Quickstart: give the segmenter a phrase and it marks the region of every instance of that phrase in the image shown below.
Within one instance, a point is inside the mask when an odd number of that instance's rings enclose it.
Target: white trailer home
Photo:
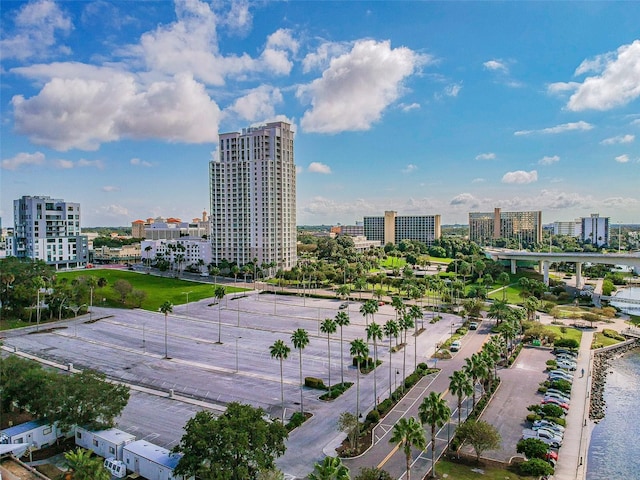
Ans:
[[[93,431],[80,427],[76,427],[75,442],[78,446],[91,450],[98,455],[104,458],[114,458],[118,460],[122,460],[122,450],[125,445],[135,441],[135,436],[121,430],[114,428],[103,430]]]
[[[174,470],[181,458],[180,454],[172,453],[168,450],[143,440],[139,440],[128,444],[123,449],[123,460],[126,466],[127,470],[139,475],[149,480],[193,480],[193,476],[188,479],[182,476],[178,476],[174,475]]]
[[[35,450],[46,447],[54,443],[59,436],[58,432],[56,427],[42,420],[35,420],[18,425],[10,427],[0,432],[0,443],[5,444],[20,444],[24,443],[29,444]]]

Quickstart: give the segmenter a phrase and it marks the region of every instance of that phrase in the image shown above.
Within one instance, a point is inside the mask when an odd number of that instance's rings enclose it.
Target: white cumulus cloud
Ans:
[[[11,99],[14,110],[16,131],[29,137],[32,142],[63,151],[75,148],[85,150],[95,150],[103,143],[128,138],[140,139],[155,138],[174,142],[197,143],[212,142],[216,140],[220,112],[218,106],[210,99],[202,85],[186,74],[182,74],[169,81],[161,81],[145,85],[138,83],[133,75],[113,70],[88,66],[50,66],[51,73],[60,70],[63,78],[55,77],[48,81],[37,95],[28,99],[18,94]],[[41,76],[44,72],[40,68],[33,71],[25,68],[15,70],[25,75]],[[84,72],[85,76],[78,76],[77,72]]]
[[[14,21],[15,31],[11,32],[4,31],[3,38],[0,42],[0,57],[5,58],[12,58],[23,60],[33,57],[43,57],[55,53],[67,54],[71,52],[67,46],[57,45],[57,33],[64,35],[70,32],[73,28],[70,17],[54,2],[50,0],[41,0],[35,2],[25,3],[18,12]]]
[[[476,156],[475,159],[478,160],[492,160],[496,158],[496,154],[492,152],[488,152],[486,153],[482,153]]]
[[[615,156],[615,161],[619,163],[628,163],[630,159],[628,155],[627,154],[623,154],[616,157]]]
[[[609,52],[584,61],[576,70],[575,75],[594,73],[582,82],[570,98],[567,106],[570,111],[581,111],[590,109],[597,110],[606,110],[627,104],[640,96],[640,40],[635,40],[632,44],[620,46],[615,52]]]
[[[283,97],[279,89],[271,87],[267,85],[262,85],[236,100],[228,110],[237,114],[241,118],[253,122],[262,120],[269,117],[273,117],[275,113],[275,106],[283,102]]]
[[[540,159],[538,163],[541,165],[551,165],[560,161],[560,157],[557,155],[553,155],[555,156],[544,156],[544,157]]]
[[[134,166],[151,167],[153,166],[151,162],[145,161],[138,158],[133,158],[130,160],[130,164]]]
[[[399,108],[404,112],[408,112],[416,109],[420,109],[421,105],[415,102],[410,104],[405,104],[403,103],[399,104]]]
[[[351,51],[331,60],[330,64],[321,77],[308,84],[299,87],[296,94],[301,101],[311,103],[311,109],[306,111],[301,121],[302,129],[308,132],[329,133],[369,129],[373,123],[379,120],[384,110],[402,94],[402,81],[410,76],[427,58],[405,47],[391,48],[390,41],[361,40],[355,43]]]
[[[313,70],[318,69],[322,70],[327,68],[332,58],[338,57],[348,52],[351,47],[352,49],[352,44],[344,42],[324,42],[313,52],[308,53],[303,59],[302,62],[303,72],[307,73]]]
[[[70,160],[64,159],[58,159],[54,161],[54,163],[55,167],[59,169],[70,169],[74,168],[74,162]]]
[[[590,130],[594,127],[587,122],[581,121],[573,122],[562,124],[552,127],[536,130],[522,130],[514,132],[514,135],[519,136],[529,135],[534,134],[557,134],[566,132],[571,131],[585,131]]]
[[[331,168],[327,165],[320,162],[311,162],[308,167],[308,171],[313,173],[330,174],[331,174]]]
[[[519,170],[517,171],[507,172],[502,178],[502,183],[517,184],[526,184],[536,182],[538,178],[537,170],[528,171],[530,172]]]
[[[402,173],[407,174],[411,173],[418,169],[419,168],[415,165],[413,164],[409,164],[404,168],[402,169]]]
[[[112,192],[119,191],[120,189],[119,187],[110,185],[106,185],[102,187],[101,190],[105,192]]]
[[[42,152],[28,153],[23,153],[18,154],[11,158],[3,159],[1,163],[3,169],[10,170],[14,171],[24,166],[31,165],[43,165],[45,161],[45,156]]]
[[[495,71],[508,72],[508,68],[507,65],[502,61],[493,59],[495,60],[490,60],[483,63],[483,65],[485,69]]]
[[[621,144],[632,143],[635,139],[635,135],[631,134],[627,134],[625,135],[621,135],[605,139],[600,142],[603,145],[610,145]]]
[[[469,193],[462,193],[452,198],[449,205],[456,206],[464,206],[470,208],[476,208],[479,204],[478,199]]]

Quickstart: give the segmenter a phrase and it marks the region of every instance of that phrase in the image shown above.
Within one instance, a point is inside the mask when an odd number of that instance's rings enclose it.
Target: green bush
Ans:
[[[328,389],[324,384],[323,380],[319,378],[313,377],[305,377],[304,382],[305,386],[309,388],[324,390]]]
[[[394,405],[392,400],[388,398],[386,398],[386,399],[379,403],[378,408],[380,415],[384,415],[388,412],[390,411],[393,406]]]
[[[566,425],[566,419],[562,418],[554,417],[549,417],[546,419],[561,426],[565,427]]]
[[[626,340],[624,336],[620,335],[619,333],[614,330],[610,329],[603,329],[602,334],[606,337],[614,339],[619,341],[623,341]]]
[[[295,412],[292,416],[290,420],[287,424],[286,427],[287,431],[291,431],[301,425],[305,422],[306,418],[304,414],[300,412]]]
[[[553,473],[554,469],[549,463],[544,460],[536,458],[533,458],[522,463],[518,465],[518,470],[521,475],[528,476],[532,476],[539,477],[545,475],[549,475]]]
[[[377,409],[373,409],[367,414],[366,418],[366,422],[370,424],[374,424],[374,425],[378,423],[380,419],[380,414],[378,410]]]
[[[557,366],[557,361],[552,359],[546,361],[546,365],[551,368],[555,369]]]
[[[565,393],[570,393],[572,388],[572,384],[569,381],[560,379],[561,380],[554,380],[554,381],[550,383],[549,388],[553,388],[561,391]]]
[[[531,413],[526,416],[526,420],[530,422],[533,422],[542,418],[538,415],[534,413]]]
[[[555,347],[559,347],[573,349],[577,349],[579,346],[579,342],[576,340],[572,338],[559,338],[554,341],[554,345]]]
[[[334,399],[338,397],[343,393],[350,387],[354,384],[351,382],[346,382],[338,384],[332,386],[330,391],[320,396],[320,400],[330,400]]]
[[[547,387],[543,385],[542,385],[538,387],[538,392],[542,393],[546,393],[547,389]]]
[[[546,404],[541,406],[540,412],[545,418],[554,417],[563,417],[565,414],[564,410],[560,406],[553,404]]]

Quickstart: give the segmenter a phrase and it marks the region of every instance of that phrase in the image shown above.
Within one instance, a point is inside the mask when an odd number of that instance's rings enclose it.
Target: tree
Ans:
[[[523,475],[535,477],[539,477],[547,475],[551,475],[554,471],[553,467],[546,461],[538,458],[534,458],[526,461],[518,465],[518,471]]]
[[[124,304],[127,296],[133,289],[132,285],[127,281],[123,279],[120,279],[115,281],[113,285],[113,289],[120,295],[120,301]]]
[[[426,397],[425,397],[419,407],[418,413],[420,421],[423,425],[429,425],[431,428],[431,455],[432,465],[431,476],[435,478],[435,462],[434,457],[435,451],[436,429],[442,427],[449,419],[451,415],[451,411],[446,402],[438,393],[433,391]]]
[[[540,301],[535,297],[531,296],[524,299],[523,306],[526,311],[528,320],[531,321],[535,320],[536,311],[540,306]]]
[[[450,381],[449,388],[452,394],[457,397],[458,421],[459,426],[461,423],[461,415],[462,401],[463,397],[467,397],[473,393],[473,385],[469,377],[464,370],[453,371],[453,374],[449,377]]]
[[[330,318],[326,318],[321,324],[320,329],[321,332],[327,335],[328,361],[328,388],[329,394],[331,397],[331,360],[330,339],[330,335],[335,333],[337,330],[337,326],[336,321]]]
[[[403,362],[403,392],[404,390],[404,380],[406,377],[406,358],[407,336],[407,331],[415,325],[411,316],[404,314],[401,319],[400,318],[399,327],[404,331]]]
[[[390,441],[392,443],[400,443],[402,449],[405,455],[406,465],[407,480],[411,479],[411,448],[415,447],[422,451],[426,446],[426,441],[424,429],[416,419],[412,417],[408,418],[405,417],[400,419],[394,426]]]
[[[486,370],[486,368],[478,354],[473,354],[472,356],[465,359],[465,365],[463,369],[468,376],[472,379],[473,389],[473,399],[472,403],[474,409],[475,408],[476,400],[476,391],[475,386],[479,378],[481,378]]]
[[[367,345],[364,340],[357,338],[359,339],[354,339],[351,343],[350,354],[356,358],[357,362],[357,379],[356,402],[356,416],[359,420],[360,417],[359,404],[359,397],[360,387],[359,389],[361,363],[362,359],[368,358],[369,349]],[[357,448],[357,439],[356,441],[356,450]]]
[[[523,453],[527,459],[538,458],[544,460],[549,448],[547,444],[541,440],[536,438],[529,438],[521,440],[517,443],[516,448],[517,453]]]
[[[308,332],[301,328],[295,330],[291,336],[291,341],[295,348],[299,350],[300,379],[300,412],[303,413],[304,412],[303,405],[303,387],[304,385],[302,371],[302,352],[305,347],[309,344],[309,339]]]
[[[333,457],[327,456],[321,463],[317,462],[314,466],[314,470],[308,477],[309,480],[350,480],[349,469],[344,465],[339,457]]]
[[[340,327],[340,342],[341,374],[341,383],[344,383],[344,373],[343,340],[343,327],[350,325],[350,320],[348,315],[345,311],[341,311],[336,314],[335,320],[336,324]]]
[[[374,467],[365,467],[361,468],[358,474],[353,480],[393,480],[393,477],[387,472],[378,468]]]
[[[291,350],[283,341],[279,339],[270,347],[270,354],[272,358],[277,358],[280,363],[281,389],[282,415],[282,421],[284,421],[284,394],[283,371],[283,360],[287,359],[289,354]]]
[[[160,312],[164,314],[164,321],[165,325],[164,332],[164,339],[165,353],[164,358],[168,360],[168,314],[173,312],[173,305],[170,301],[165,301],[159,308]]]
[[[495,426],[483,421],[467,421],[459,426],[456,431],[461,441],[470,443],[474,449],[476,456],[476,460],[479,464],[482,453],[487,450],[491,450],[500,448],[501,442],[501,437]]]
[[[399,327],[396,321],[389,319],[385,324],[383,328],[385,335],[389,340],[389,385],[390,399],[392,395],[392,391],[391,387],[392,383],[392,349],[391,345],[392,337],[397,337],[399,331]]]
[[[338,429],[343,432],[347,434],[351,450],[357,448],[357,441],[359,434],[359,420],[357,416],[349,412],[342,412],[338,420]]]
[[[260,470],[270,470],[275,468],[275,458],[283,454],[286,448],[284,442],[288,436],[285,427],[279,422],[273,422],[265,419],[266,412],[260,408],[255,408],[249,405],[233,402],[228,404],[225,412],[218,417],[208,411],[200,411],[185,424],[185,432],[180,441],[173,451],[183,453],[175,469],[175,474],[187,477],[195,476],[203,479],[230,480],[242,480],[255,477]]]
[[[74,451],[69,451],[64,454],[66,464],[71,470],[73,480],[110,480],[111,476],[109,472],[103,467],[103,459],[97,456],[94,456],[92,451],[80,448],[78,448]]]
[[[373,376],[374,382],[374,401],[377,408],[378,402],[377,389],[376,374],[375,370],[377,367],[378,358],[377,351],[377,341],[382,340],[383,334],[382,328],[376,323],[373,320],[366,328],[367,340],[372,340],[374,348],[374,372]]]
[[[107,382],[104,374],[90,370],[85,370],[78,374],[60,377],[55,383],[55,397],[51,401],[51,411],[45,416],[52,422],[58,422],[58,427],[62,431],[66,431],[77,424],[91,428],[109,428],[115,424],[115,420],[121,413],[128,402],[130,394],[128,386]]]
[[[221,285],[217,285],[214,289],[214,295],[218,302],[218,344],[221,344],[221,301],[226,294],[226,288]]]
[[[496,320],[496,325],[500,325],[500,324],[507,316],[510,308],[506,301],[500,300],[495,300],[490,306],[488,312],[488,317]]]

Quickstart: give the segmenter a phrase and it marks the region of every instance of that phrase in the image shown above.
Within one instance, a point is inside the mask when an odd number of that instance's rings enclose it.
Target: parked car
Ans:
[[[573,375],[569,372],[565,370],[552,370],[554,371],[550,371],[548,375],[550,380],[562,379],[572,383],[573,379]]]
[[[553,353],[556,355],[560,354],[564,354],[569,355],[577,359],[578,353],[572,350],[567,349],[563,348],[554,348]]]
[[[563,354],[558,354],[556,355],[556,359],[557,361],[562,360],[571,361],[569,362],[574,362],[576,361],[576,357],[567,354],[561,353]]]
[[[568,397],[564,395],[553,392],[545,392],[544,397],[545,398],[555,398],[563,402],[570,404],[570,397]]]
[[[563,437],[564,435],[564,431],[563,431],[549,427],[546,427],[532,426],[532,429],[536,431],[545,430],[549,431],[553,433],[558,436]]]
[[[557,452],[553,450],[548,450],[546,454],[545,455],[545,459],[547,460],[551,460],[557,461],[558,459],[558,452]]]
[[[469,326],[469,330],[477,330],[478,326],[478,322],[470,322]]]
[[[546,398],[541,401],[541,404],[554,404],[561,407],[565,411],[569,410],[570,406],[566,403],[558,399],[552,398]]]
[[[546,428],[542,427],[537,429],[538,434],[541,435],[556,436],[561,438],[562,440],[564,433],[548,428]]]
[[[563,432],[565,431],[565,427],[562,426],[554,422],[548,420],[542,419],[538,420],[533,421],[533,429],[536,429],[541,427],[545,427],[553,429],[556,429]]]
[[[342,310],[348,308],[348,303],[344,302],[346,303],[342,303],[339,307],[339,310]]]
[[[558,361],[557,363],[557,367],[561,369],[565,369],[571,371],[575,371],[578,365],[574,362],[562,361]]]
[[[565,392],[557,389],[552,388],[548,388],[546,392],[544,393],[554,393],[565,396],[565,397],[570,398],[570,394],[569,392]]]
[[[460,342],[456,340],[457,341],[452,342],[450,346],[450,350],[451,352],[455,352],[459,351],[461,347],[461,343]]]
[[[522,439],[534,438],[542,441],[548,445],[555,448],[559,448],[562,444],[562,440],[560,437],[553,435],[548,435],[546,432],[541,434],[531,429],[524,429]]]

